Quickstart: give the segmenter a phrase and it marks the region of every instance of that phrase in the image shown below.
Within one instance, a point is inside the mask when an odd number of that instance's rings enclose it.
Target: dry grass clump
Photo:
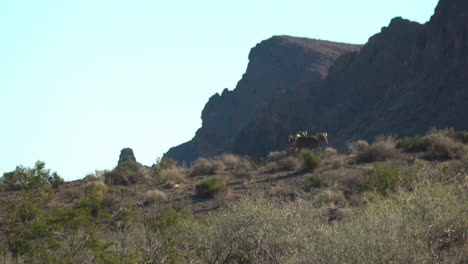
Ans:
[[[466,137],[468,137],[468,132],[462,131],[455,131],[452,129],[436,130],[438,129],[431,129],[425,136],[405,137],[398,140],[396,146],[406,152],[411,153],[424,152],[423,158],[431,160],[445,160],[449,159],[460,158],[465,150],[463,144],[466,143]]]
[[[307,187],[306,185],[305,191],[308,192],[312,190],[313,189],[318,189],[322,188],[327,187],[330,185],[329,181],[326,180],[324,176],[325,175],[314,174],[309,177]]]
[[[153,189],[146,192],[144,196],[144,203],[145,205],[149,205],[154,204],[158,202],[164,202],[168,200],[168,198],[167,194],[162,191],[157,189]]]
[[[104,191],[102,192],[106,192],[108,189],[108,187],[105,182],[96,180],[97,181],[94,181],[86,183],[84,187],[85,191],[87,191],[92,188],[96,186],[100,186],[98,187]]]
[[[193,176],[212,175],[224,170],[224,165],[223,163],[216,160],[200,157],[194,161],[191,167],[191,170],[190,175]]]
[[[394,159],[398,159],[402,156],[399,150],[395,148],[395,140],[391,137],[380,137],[373,143],[367,148],[362,151],[357,153],[355,158],[357,162],[366,162],[385,161]]]
[[[328,189],[323,189],[318,192],[313,198],[312,202],[314,206],[318,208],[324,206],[341,207],[345,205],[346,203],[346,199],[341,191],[327,188]]]
[[[214,157],[213,160],[222,164],[223,168],[226,170],[232,170],[240,168],[251,167],[251,162],[247,159],[234,154],[228,153],[224,153],[224,154]]]
[[[301,166],[300,162],[295,158],[291,156],[284,158],[276,162],[269,163],[267,166],[272,171],[294,171],[298,170]]]
[[[274,152],[270,152],[268,155],[267,163],[266,168],[271,171],[273,172],[280,171],[294,171],[298,170],[301,166],[301,162],[293,156],[287,152],[285,151],[276,151]]]
[[[334,184],[333,188],[341,191],[346,199],[350,200],[356,203],[360,193],[364,192],[367,188],[365,181],[364,172],[357,170],[342,170],[340,176],[336,180]]]
[[[289,157],[291,155],[288,152],[284,151],[272,151],[274,152],[270,152],[267,156],[267,161],[270,162],[276,162],[282,159]]]
[[[120,202],[119,201],[115,196],[105,192],[103,198],[101,202],[102,207],[108,212],[111,213],[113,213],[118,210],[120,206]]]
[[[333,156],[337,154],[337,150],[334,148],[330,147],[326,147],[323,151],[323,152],[326,158],[327,157]]]
[[[189,173],[189,169],[182,167],[178,167],[170,169],[169,169],[162,171],[158,181],[161,184],[165,184],[170,187],[174,186],[177,184],[181,184],[185,182]]]
[[[68,189],[64,191],[63,190],[62,196],[65,201],[70,202],[77,200],[84,194],[83,190],[80,188],[71,188],[73,189]]]
[[[361,153],[365,151],[369,148],[369,144],[367,141],[363,140],[358,140],[354,142],[353,142],[348,145],[348,153],[352,154],[356,154]]]
[[[458,158],[462,155],[463,151],[463,146],[459,143],[454,142],[451,138],[446,137],[442,137],[434,135],[426,136],[427,149],[423,156],[424,158],[429,159],[444,160]]]

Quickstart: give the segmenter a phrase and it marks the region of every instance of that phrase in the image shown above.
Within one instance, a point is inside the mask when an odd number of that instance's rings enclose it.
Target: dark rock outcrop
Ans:
[[[221,95],[217,93],[211,97],[202,112],[202,126],[191,141],[170,149],[165,156],[182,161],[190,161],[201,156],[211,156],[226,151],[231,151],[234,140],[238,134],[251,120],[255,111],[270,101],[274,94],[290,89],[302,83],[320,80],[326,76],[329,67],[338,56],[345,52],[358,50],[361,46],[310,39],[281,36],[276,36],[260,43],[252,49],[249,55],[249,64],[245,73],[233,91],[225,89]]]
[[[122,164],[128,159],[134,162],[136,162],[136,158],[135,157],[132,149],[130,148],[124,148],[123,150],[122,148],[119,158],[118,165],[120,165]]]
[[[456,129],[468,129],[468,0],[441,0],[429,22],[423,25],[400,18],[393,19],[388,27],[384,27],[380,33],[370,38],[367,44],[358,52],[344,54],[331,67],[327,78],[323,81],[299,86],[272,99],[268,104],[257,111],[253,120],[239,133],[234,142],[232,152],[257,156],[264,156],[270,151],[283,148],[286,143],[287,135],[297,130],[320,131],[328,131],[330,144],[342,149],[346,143],[360,138],[370,140],[380,134],[406,136],[424,132],[431,127],[452,127]]]
[[[263,42],[252,50],[248,70],[234,91],[224,91],[222,95],[216,95],[211,98],[202,113],[203,125],[192,141],[170,150],[167,155],[180,160],[191,160],[199,156],[207,156],[226,151],[253,156],[265,156],[268,152],[284,148],[287,142],[287,136],[299,130],[306,130],[312,133],[326,130],[331,145],[341,149],[346,148],[346,143],[359,139],[373,140],[376,135],[397,135],[402,136],[420,134],[432,127],[451,127],[461,130],[468,130],[468,0],[440,0],[430,21],[424,25],[399,18],[394,19],[377,34],[371,37],[366,45],[359,50],[356,46],[343,46],[335,54],[349,50],[337,59],[326,74],[327,63],[333,61],[333,56],[322,58],[322,52],[305,47],[303,39],[276,37]],[[315,41],[314,46],[325,42]],[[325,45],[329,51],[335,49]]]

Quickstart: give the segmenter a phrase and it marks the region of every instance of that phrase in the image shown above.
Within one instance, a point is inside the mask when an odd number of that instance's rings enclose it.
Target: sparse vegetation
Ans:
[[[289,153],[285,151],[276,151],[268,154],[267,164],[266,166],[269,170],[273,172],[284,171],[296,171],[300,166],[300,162],[293,156]]]
[[[147,178],[145,174],[145,170],[142,165],[134,161],[129,157],[125,157],[117,167],[110,171],[104,173],[105,183],[108,185],[133,185],[137,183],[142,183],[146,182]]]
[[[222,181],[218,179],[214,178],[210,178],[212,179],[207,179],[202,181],[201,183],[196,186],[196,195],[201,198],[213,198],[215,194],[222,192],[226,192],[227,190],[226,184]]]
[[[18,166],[14,171],[5,173],[0,178],[0,185],[3,189],[12,191],[15,190],[24,190],[36,188],[43,185],[50,184],[55,190],[65,181],[55,172],[51,173],[51,171],[45,168],[45,163],[41,161],[37,161],[34,168],[26,168],[22,166]]]
[[[357,154],[362,153],[368,149],[369,148],[369,144],[367,141],[363,140],[358,140],[354,142],[353,142],[348,145],[348,153],[353,154]]]
[[[162,191],[157,189],[153,189],[146,192],[144,198],[144,203],[147,204],[153,204],[157,202],[163,202],[168,200],[167,194],[166,194]]]
[[[423,152],[424,154],[422,157],[429,160],[444,160],[460,158],[466,150],[466,146],[462,146],[466,143],[466,136],[468,132],[462,131],[457,132],[450,129],[440,130],[432,129],[425,136],[407,137],[403,138],[397,141],[397,148],[409,153],[414,153]]]
[[[224,170],[224,167],[222,163],[218,161],[205,158],[199,158],[193,162],[191,169],[191,176],[196,176],[211,175],[215,174],[220,171]]]
[[[369,147],[356,147],[356,149],[361,149],[361,151],[356,153],[356,162],[366,162],[385,161],[390,160],[397,159],[401,158],[401,154],[399,150],[395,146],[395,140],[391,137],[378,137],[374,143],[372,143]],[[363,146],[366,144],[361,144]]]
[[[37,181],[41,184],[24,184],[2,193],[0,197],[0,262],[5,263],[282,263],[361,263],[464,263],[468,260],[466,252],[466,231],[468,227],[468,182],[468,155],[457,131],[443,130],[420,137],[436,143],[435,137],[450,140],[458,147],[463,147],[460,153],[449,159],[427,158],[431,148],[387,161],[377,161],[363,164],[355,162],[357,154],[344,154],[322,155],[324,166],[314,167],[313,173],[299,170],[305,152],[295,156],[280,152],[269,155],[267,163],[261,167],[255,166],[247,159],[227,154],[209,159],[221,164],[211,178],[187,177],[194,169],[174,166],[163,167],[158,177],[159,182],[138,181],[130,185],[108,185],[95,177],[88,180],[65,183],[56,189],[47,181]],[[271,169],[285,160],[293,160],[296,165],[293,172]],[[161,189],[171,182],[181,182],[179,187]],[[255,179],[248,184],[241,184],[238,179]],[[375,143],[361,149],[368,151]],[[329,166],[332,161],[339,161],[336,166]],[[381,139],[376,142],[387,142]]]
[[[300,154],[302,160],[303,166],[306,171],[313,171],[321,166],[322,162],[322,160],[310,150],[304,150],[306,151],[302,151]]]

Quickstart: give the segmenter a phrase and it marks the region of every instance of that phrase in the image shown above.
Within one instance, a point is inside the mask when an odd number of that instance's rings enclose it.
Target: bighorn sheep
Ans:
[[[290,135],[288,138],[288,143],[290,144],[296,141],[298,138],[307,136],[307,131],[301,131],[297,132],[294,136]]]
[[[327,133],[321,132],[316,134],[316,136],[301,136],[292,141],[291,136],[288,138],[289,144],[288,148],[291,150],[312,149],[316,148],[323,142],[328,145]]]

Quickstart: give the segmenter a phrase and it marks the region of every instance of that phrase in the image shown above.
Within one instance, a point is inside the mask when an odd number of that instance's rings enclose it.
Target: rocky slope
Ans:
[[[326,76],[329,67],[343,52],[357,51],[361,46],[310,39],[285,36],[276,36],[260,43],[252,49],[249,55],[249,62],[246,72],[233,91],[225,89],[221,95],[217,93],[211,97],[202,112],[202,126],[196,133],[195,137],[190,141],[170,149],[164,156],[174,158],[180,161],[191,161],[200,156],[209,156],[226,151],[231,151],[233,140],[238,134],[251,120],[255,111],[270,101],[275,93],[288,90],[302,83],[321,80]]]
[[[464,130],[468,129],[468,0],[440,0],[429,22],[423,25],[400,18],[393,19],[388,27],[384,27],[380,33],[370,38],[367,44],[358,52],[344,54],[331,66],[328,76],[324,81],[301,85],[273,98],[268,104],[257,111],[253,120],[237,135],[232,148],[232,152],[256,156],[264,156],[270,151],[285,147],[287,135],[297,130],[320,131],[328,131],[330,144],[343,149],[347,142],[361,138],[370,140],[382,134],[412,135],[422,133],[431,127],[451,127]]]

